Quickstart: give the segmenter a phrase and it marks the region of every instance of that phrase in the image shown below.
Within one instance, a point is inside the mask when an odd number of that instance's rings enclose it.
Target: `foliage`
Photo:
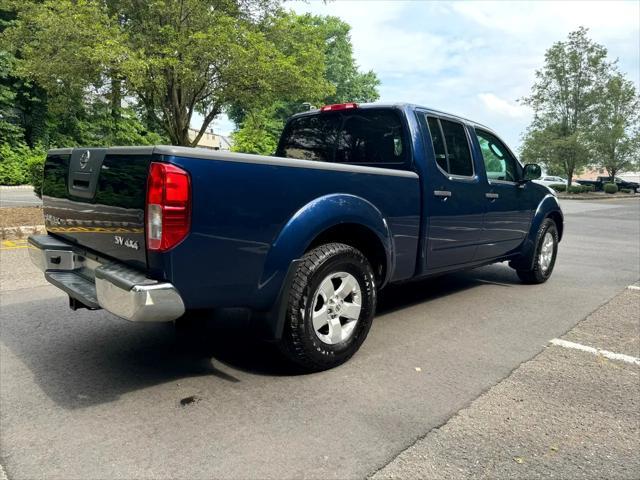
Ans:
[[[122,139],[122,102],[139,112],[145,128],[161,128],[172,143],[183,145],[196,144],[213,119],[228,105],[236,104],[259,109],[276,101],[305,97],[319,99],[332,88],[323,78],[324,63],[322,39],[314,32],[312,26],[293,21],[278,9],[279,0],[193,0],[153,2],[140,2],[136,0],[46,0],[14,3],[18,18],[5,32],[4,47],[16,54],[18,75],[43,87],[49,96],[49,107],[66,127],[58,139],[66,141],[84,134],[91,138],[82,124],[86,105],[98,99],[108,107],[105,122],[98,129],[102,137],[107,126],[109,143],[133,140],[126,135]],[[195,111],[205,116],[202,127],[196,139],[189,139],[189,125]]]
[[[610,194],[614,194],[618,192],[618,186],[614,183],[606,183],[608,184],[604,184],[603,188],[605,193]]]
[[[25,162],[24,162],[27,166],[29,182],[33,187],[35,192],[38,197],[42,197],[42,185],[43,187],[44,172],[45,154],[44,151],[42,155],[34,156]]]
[[[583,191],[586,192],[591,192],[595,191],[595,186],[593,185],[582,185]]]
[[[620,73],[612,72],[604,87],[597,106],[595,126],[590,136],[593,150],[595,154],[594,165],[599,168],[606,170],[609,176],[613,179],[620,171],[640,169],[640,98],[637,94],[633,82],[624,78]]]
[[[374,71],[360,72],[354,58],[349,34],[350,26],[336,17],[325,17],[290,13],[286,14],[289,23],[310,32],[323,45],[324,67],[323,78],[329,85],[322,97],[314,98],[307,95],[287,101],[281,99],[265,108],[244,108],[236,103],[228,109],[228,114],[240,127],[234,135],[234,150],[249,153],[273,153],[286,119],[296,113],[307,110],[311,105],[353,102],[372,102],[380,98],[377,89],[380,83]]]
[[[607,49],[587,37],[588,30],[581,27],[576,31],[570,32],[567,41],[554,43],[546,52],[544,67],[536,72],[536,79],[530,96],[523,99],[523,102],[533,108],[534,118],[525,136],[521,156],[531,162],[538,161],[566,175],[570,186],[574,174],[589,163],[591,151],[588,144],[589,134],[595,120],[598,99],[611,67],[606,59]]]
[[[18,123],[18,113],[15,108],[17,92],[13,84],[13,80],[10,75],[14,58],[5,52],[0,52],[0,137],[7,143],[12,144],[16,144],[20,142],[24,134],[23,130]]]
[[[0,184],[5,185],[21,185],[30,183],[31,180],[30,167],[33,163],[43,162],[46,154],[45,150],[41,147],[31,148],[24,144],[9,145],[7,142],[0,145]]]
[[[246,153],[252,153],[266,155],[270,155],[274,153],[276,149],[279,136],[283,126],[282,121],[268,114],[266,110],[258,110],[260,111],[250,113],[246,116],[242,128],[232,134],[233,140],[233,150]]]
[[[97,2],[31,2],[4,1],[0,9],[0,148],[14,147],[14,154],[9,156],[12,167],[5,166],[4,170],[14,172],[8,177],[3,175],[3,182],[14,182],[32,167],[26,145],[35,151],[58,146],[93,145],[97,146],[166,143],[166,138],[147,127],[143,122],[134,98],[127,99],[124,107],[114,101],[108,78],[102,73],[103,65],[98,59],[113,59],[117,48],[111,45],[108,55],[86,47],[88,40],[113,35],[113,28],[107,32],[76,28],[78,24],[93,25],[96,16],[109,17],[97,7]],[[77,61],[80,53],[83,61]]]
[[[564,184],[554,184],[549,187],[558,192],[566,192],[574,194],[584,193],[586,192],[593,191],[593,186],[573,185],[568,186]]]
[[[632,190],[628,188],[622,188],[618,190],[622,193],[628,194],[632,193]]]

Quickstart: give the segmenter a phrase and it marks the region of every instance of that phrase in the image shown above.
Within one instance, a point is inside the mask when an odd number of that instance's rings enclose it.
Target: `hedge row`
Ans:
[[[0,145],[0,185],[16,185],[31,184],[35,187],[41,187],[43,166],[46,155],[46,151],[41,147],[31,148],[24,144],[14,145],[4,143]]]
[[[610,194],[614,194],[618,192],[618,186],[614,183],[608,183],[603,186],[603,188],[605,193]]]
[[[594,191],[594,186],[590,185],[571,185],[569,188],[569,193],[583,193],[590,192]],[[558,192],[564,192],[567,190],[567,186],[564,184],[554,184],[549,187]]]

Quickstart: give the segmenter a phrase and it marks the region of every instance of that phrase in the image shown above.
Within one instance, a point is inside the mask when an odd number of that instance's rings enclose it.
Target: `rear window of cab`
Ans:
[[[326,112],[294,118],[287,125],[283,133],[276,155],[287,158],[338,163],[377,166],[404,164],[408,161],[409,150],[400,115],[391,109],[355,109],[346,111]]]

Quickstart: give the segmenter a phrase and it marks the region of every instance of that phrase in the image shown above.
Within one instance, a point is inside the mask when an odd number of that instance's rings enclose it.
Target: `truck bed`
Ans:
[[[101,149],[81,148],[50,151],[46,162],[43,198],[46,226],[49,233],[110,259],[120,261],[159,281],[168,281],[178,287],[187,308],[242,306],[260,309],[272,304],[289,266],[283,259],[302,256],[306,244],[331,223],[330,212],[339,210],[343,222],[362,220],[363,212],[349,209],[369,209],[380,213],[386,224],[374,228],[385,229],[394,253],[388,274],[394,280],[409,278],[414,274],[420,233],[421,198],[418,175],[411,171],[222,152],[182,147],[157,146]],[[187,171],[190,175],[192,194],[191,231],[182,243],[166,253],[147,251],[145,247],[145,200],[148,168],[151,161],[171,163]],[[309,224],[307,231],[298,225],[294,240],[284,234],[294,221]],[[83,170],[80,163],[87,150],[91,157]]]

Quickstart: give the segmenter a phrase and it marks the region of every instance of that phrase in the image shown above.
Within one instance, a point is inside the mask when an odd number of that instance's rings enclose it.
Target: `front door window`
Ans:
[[[482,154],[488,180],[494,180],[512,182],[517,182],[520,176],[518,163],[501,141],[494,135],[488,132],[476,129],[476,133]]]

